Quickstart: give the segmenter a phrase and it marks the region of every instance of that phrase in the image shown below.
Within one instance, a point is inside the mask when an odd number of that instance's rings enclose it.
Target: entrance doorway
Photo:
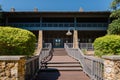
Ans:
[[[52,43],[52,47],[55,48],[64,48],[64,43],[69,42],[67,43],[72,43],[73,37],[74,36],[67,36],[66,33],[68,31],[43,31],[43,39],[45,43]]]
[[[53,38],[53,47],[56,48],[63,48],[64,46],[63,39],[59,38],[55,38],[54,40]]]

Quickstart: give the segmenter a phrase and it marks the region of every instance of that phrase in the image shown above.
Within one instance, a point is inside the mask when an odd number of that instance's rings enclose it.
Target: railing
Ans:
[[[50,43],[46,43],[47,47],[43,48],[39,56],[39,69],[43,68],[42,67],[42,63],[50,56],[51,56],[52,44]]]
[[[42,26],[45,27],[74,27],[74,23],[42,23]]]
[[[43,24],[37,23],[9,23],[10,26],[21,27],[106,27],[109,25],[106,23],[41,23]]]
[[[3,26],[5,24],[1,23],[0,22],[0,26]]]
[[[46,48],[51,49],[52,47],[53,46],[49,43],[44,43],[43,46],[43,48]]]
[[[20,28],[25,27],[40,27],[40,23],[9,23],[8,25],[16,27],[22,27]]]
[[[70,47],[72,46],[69,47],[66,42],[65,46],[66,52],[67,50],[68,55],[78,60],[78,62],[79,60],[83,68],[83,71],[93,80],[103,80],[103,69],[104,71],[103,67],[104,68],[103,60],[98,58],[96,58],[92,56],[85,56],[81,50],[79,49],[75,49]]]
[[[77,23],[76,26],[79,27],[107,27],[109,25],[106,23]]]
[[[93,43],[79,43],[79,48],[82,49],[90,50],[94,50]]]
[[[90,50],[94,50],[93,43],[79,43],[79,48],[82,49]],[[68,48],[73,48],[73,43],[68,43],[66,44],[70,47]]]
[[[35,56],[35,57],[28,59],[26,63],[26,69],[25,72],[26,70],[25,75],[25,80],[32,80],[38,71],[39,69],[39,56]]]
[[[38,53],[40,54],[27,60],[26,65],[26,71],[25,69],[26,72],[25,77],[26,79],[24,80],[33,80],[31,79],[35,78],[35,76],[41,67],[42,64],[40,63],[43,61],[50,55],[50,50],[51,52],[52,47],[51,43],[44,43],[47,44],[47,47],[42,49],[40,53]]]

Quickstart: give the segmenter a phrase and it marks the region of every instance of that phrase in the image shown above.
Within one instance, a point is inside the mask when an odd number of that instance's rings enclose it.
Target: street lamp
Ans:
[[[73,34],[70,32],[70,30],[68,30],[68,32],[65,34],[69,36]]]
[[[75,30],[75,28],[71,27],[67,30],[69,31],[65,34],[69,36],[72,35],[72,32],[70,32],[71,29]]]
[[[76,31],[74,27],[70,27],[68,30],[68,32],[65,34],[69,36],[72,35],[72,32],[69,31],[72,30],[74,31],[73,34],[73,48],[78,48],[78,36],[77,29]]]

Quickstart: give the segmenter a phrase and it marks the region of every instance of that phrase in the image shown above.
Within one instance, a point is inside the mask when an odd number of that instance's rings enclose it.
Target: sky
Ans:
[[[39,11],[79,11],[80,7],[81,8],[85,11],[106,11],[110,9],[110,5],[113,0],[0,0],[0,5],[1,5],[3,10],[6,11],[10,11],[10,8],[15,8],[16,11],[31,11],[35,8],[38,8]]]

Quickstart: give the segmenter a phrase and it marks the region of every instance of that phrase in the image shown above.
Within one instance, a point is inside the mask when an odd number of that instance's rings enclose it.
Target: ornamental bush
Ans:
[[[120,36],[116,35],[106,35],[106,36],[98,38],[94,41],[94,45],[95,53],[96,56],[101,57],[103,55],[120,55]]]
[[[7,27],[0,27],[0,55],[32,55],[34,53],[35,47],[36,38],[34,34],[32,32],[25,30],[17,28]]]

